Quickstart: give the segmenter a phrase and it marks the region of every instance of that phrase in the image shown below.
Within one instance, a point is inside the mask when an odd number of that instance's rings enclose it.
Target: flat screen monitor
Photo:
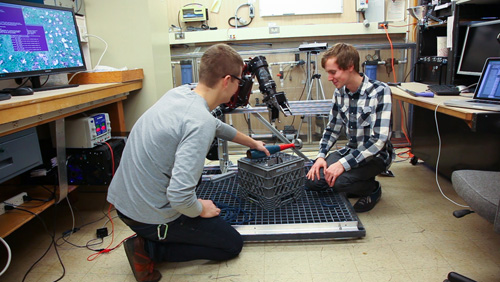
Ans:
[[[457,74],[467,75],[480,76],[485,62],[488,57],[500,57],[500,20],[494,20],[485,22],[470,24],[467,29],[458,67],[457,70]]]
[[[40,76],[81,71],[86,70],[79,34],[73,10],[69,8],[44,5],[19,1],[0,0],[0,79],[29,78],[34,89],[40,88]]]

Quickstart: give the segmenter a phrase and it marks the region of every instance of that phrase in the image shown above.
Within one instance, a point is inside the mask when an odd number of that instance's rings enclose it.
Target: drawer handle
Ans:
[[[13,158],[11,157],[0,161],[0,169],[2,169],[8,166],[13,164]]]

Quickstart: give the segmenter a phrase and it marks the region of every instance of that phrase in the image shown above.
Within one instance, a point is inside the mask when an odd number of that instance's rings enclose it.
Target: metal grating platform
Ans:
[[[330,239],[349,239],[365,237],[366,232],[350,203],[343,194],[339,194],[331,191],[323,192],[305,191],[303,198],[275,210],[267,211],[256,205],[240,198],[240,194],[238,190],[237,175],[233,173],[230,177],[217,181],[203,180],[201,184],[197,189],[197,197],[205,199],[212,199],[219,207],[226,205],[236,208],[240,207],[246,214],[241,212],[236,215],[232,224],[243,237],[245,241],[305,240]],[[221,216],[228,215],[224,211]],[[253,220],[248,220],[251,216]]]

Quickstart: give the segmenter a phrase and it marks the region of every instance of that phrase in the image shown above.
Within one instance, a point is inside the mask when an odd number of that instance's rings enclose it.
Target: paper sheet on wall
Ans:
[[[365,15],[366,19],[370,22],[380,22],[385,21],[385,0],[370,0],[369,3],[369,8],[366,10]]]
[[[405,15],[405,4],[404,0],[395,0],[393,1],[388,1],[387,20],[387,21],[391,22],[404,21]]]
[[[259,0],[259,13],[261,17],[272,16],[285,16],[296,15],[319,14],[339,13],[343,13],[343,0],[310,0],[306,1],[298,0]]]

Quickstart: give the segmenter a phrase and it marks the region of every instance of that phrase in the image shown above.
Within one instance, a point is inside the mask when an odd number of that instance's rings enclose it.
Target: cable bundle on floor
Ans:
[[[249,222],[254,220],[254,215],[252,212],[242,209],[242,204],[240,198],[233,194],[228,192],[223,191],[217,193],[213,195],[211,199],[217,207],[221,209],[220,215],[224,220],[232,225],[241,225]],[[239,206],[234,206],[226,204],[221,202],[215,201],[216,196],[220,194],[226,194],[234,198]],[[243,220],[238,220],[238,217],[242,214]]]

